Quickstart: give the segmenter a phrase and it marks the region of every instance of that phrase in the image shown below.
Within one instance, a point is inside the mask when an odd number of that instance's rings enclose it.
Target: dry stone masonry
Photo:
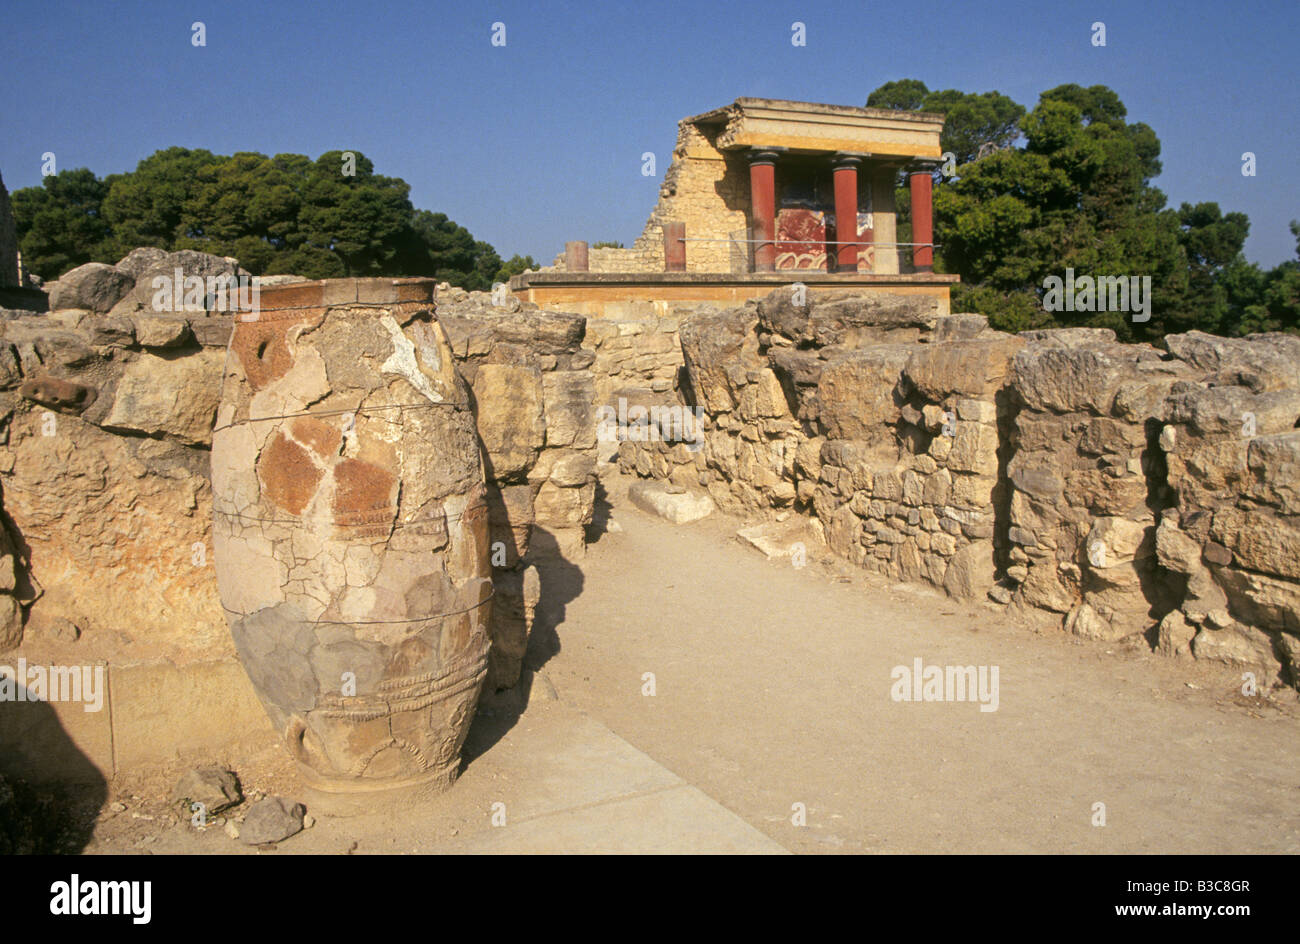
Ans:
[[[1229,340],[1195,332],[1168,337],[1163,348],[1117,343],[1108,329],[1057,329],[1011,335],[990,330],[982,315],[940,315],[932,299],[809,292],[802,304],[790,287],[741,308],[695,312],[679,328],[686,374],[679,402],[706,412],[703,448],[693,450],[661,433],[620,443],[618,460],[621,471],[707,492],[720,507],[740,515],[793,509],[809,516],[835,554],[892,578],[931,583],[957,598],[989,599],[1087,638],[1142,641],[1168,654],[1216,660],[1254,672],[1261,686],[1282,677],[1295,684],[1300,630],[1300,549],[1295,486],[1300,457],[1300,338],[1276,334]]]

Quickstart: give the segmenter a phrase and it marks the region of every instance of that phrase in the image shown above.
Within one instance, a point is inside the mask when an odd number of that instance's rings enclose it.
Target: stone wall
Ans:
[[[80,639],[80,658],[166,660],[179,665],[233,653],[217,596],[211,562],[210,443],[231,319],[216,312],[152,309],[153,273],[243,274],[235,262],[197,253],[137,250],[116,266],[84,265],[49,286],[58,311],[0,320],[0,473],[5,527],[0,533],[0,651],[15,648],[26,635]],[[585,318],[529,309],[513,299],[510,309],[492,308],[486,295],[441,287],[438,313],[473,395],[488,477],[496,587],[489,683],[503,688],[516,682],[532,616],[542,588],[533,562],[549,556],[580,558],[594,502],[595,426],[590,352],[582,350]]]
[[[702,449],[694,449],[663,431],[619,444],[621,471],[707,491],[720,507],[738,515],[793,508],[809,516],[834,554],[896,579],[928,582],[959,598],[982,598],[1085,637],[1150,644],[1161,651],[1252,667],[1266,684],[1286,665],[1293,683],[1300,624],[1300,552],[1295,483],[1300,464],[1300,338],[1272,334],[1231,341],[1196,333],[1166,338],[1166,349],[1116,343],[1110,330],[1064,329],[1010,335],[989,330],[981,315],[939,315],[933,303],[922,298],[814,293],[797,305],[789,288],[742,308],[698,312],[679,328],[686,376],[678,403],[705,411]]]

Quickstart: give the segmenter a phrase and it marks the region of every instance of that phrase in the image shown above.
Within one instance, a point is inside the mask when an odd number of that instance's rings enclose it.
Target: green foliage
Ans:
[[[1122,104],[1108,89],[1063,86],[1045,93],[1021,124],[1026,141],[1024,149],[1006,149],[959,167],[957,180],[939,188],[935,196],[936,240],[944,245],[944,262],[970,282],[1004,292],[1037,292],[1048,275],[1063,276],[1069,267],[1082,275],[1152,276],[1154,311],[1150,323],[1136,324],[1121,312],[1051,313],[1058,323],[1112,327],[1122,339],[1158,336],[1186,314],[1175,304],[1188,294],[1189,266],[1181,244],[1178,214],[1164,210],[1164,196],[1148,182],[1159,169],[1159,143],[1144,125],[1127,125]]]
[[[431,276],[469,290],[489,290],[501,261],[490,245],[475,240],[470,232],[441,213],[420,210],[414,213],[411,226],[411,237],[404,242],[399,268],[406,273]]]
[[[23,257],[30,269],[48,280],[86,261],[114,262],[136,246],[197,250],[236,258],[255,275],[292,273],[314,278],[397,275],[434,277],[469,289],[488,289],[502,263],[495,250],[443,215],[412,208],[406,181],[375,174],[372,162],[359,152],[328,151],[314,161],[303,155],[241,152],[227,157],[173,146],[143,159],[132,172],[99,180],[87,169],[68,171],[46,178],[42,187],[19,190],[12,195]]]
[[[505,283],[512,277],[522,273],[526,270],[536,270],[541,267],[531,256],[521,256],[517,254],[501,265],[495,276],[495,281]]]
[[[1044,311],[1036,294],[1031,291],[1013,291],[1003,292],[987,286],[976,286],[960,283],[952,287],[951,304],[953,311],[972,312],[985,315],[993,329],[1009,332],[1016,332],[1038,328],[1055,327],[1051,313]]]
[[[600,241],[591,244],[590,248],[594,249],[609,248],[621,249],[625,248],[621,242],[613,241]]]
[[[100,180],[87,168],[64,171],[45,177],[41,186],[21,189],[12,194],[11,203],[25,268],[44,278],[52,278],[73,267],[92,261],[100,261],[113,254],[112,227],[103,216],[103,203],[109,189],[108,182]]]
[[[1289,260],[1266,272],[1239,256],[1224,268],[1218,282],[1226,292],[1228,312],[1224,333],[1243,335],[1257,332],[1276,331],[1300,333],[1300,222],[1291,221],[1290,230],[1297,237],[1297,260]]]
[[[999,93],[930,92],[920,80],[909,79],[885,84],[870,95],[868,106],[943,112],[947,116],[941,146],[959,157],[956,179],[940,181],[934,193],[935,271],[960,273],[963,283],[953,291],[953,309],[983,312],[1001,330],[1023,330],[1030,327],[1090,325],[1113,328],[1121,339],[1150,339],[1192,329],[1231,334],[1278,330],[1300,332],[1300,261],[1289,261],[1267,272],[1245,261],[1241,253],[1250,225],[1245,213],[1223,213],[1213,201],[1167,209],[1165,195],[1150,183],[1161,171],[1159,139],[1149,125],[1127,122],[1127,110],[1117,94],[1106,86],[1067,84],[1043,92],[1031,113]],[[1073,313],[1044,311],[1040,301],[1046,276],[1063,276],[1070,267],[1079,275],[1151,276],[1152,320],[1140,324],[1120,312]],[[909,199],[906,189],[899,189],[898,241],[910,241]],[[1300,221],[1291,226],[1300,258]],[[982,143],[998,149],[979,157]],[[1009,147],[1023,134],[1023,147]]]
[[[897,110],[921,111],[921,105],[929,91],[925,83],[915,79],[904,79],[885,83],[870,94],[866,102],[867,107]]]
[[[921,111],[943,113],[946,117],[940,144],[944,152],[953,152],[959,164],[969,163],[978,157],[983,146],[988,145],[996,149],[1008,147],[1020,136],[1019,123],[1025,114],[1025,108],[1010,98],[995,91],[969,95],[952,89],[928,94],[922,103]]]
[[[871,93],[866,102],[868,107],[941,113],[946,117],[941,143],[942,150],[955,154],[958,163],[967,163],[976,159],[985,144],[1001,149],[1009,146],[1021,135],[1018,125],[1026,110],[1010,98],[995,91],[976,94],[966,93],[953,89],[931,92],[921,80],[905,79],[886,83]]]

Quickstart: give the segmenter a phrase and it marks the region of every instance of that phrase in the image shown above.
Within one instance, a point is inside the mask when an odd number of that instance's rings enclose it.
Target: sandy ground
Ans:
[[[739,523],[718,515],[680,527],[643,514],[621,498],[628,482],[606,476],[613,517],[624,530],[603,535],[589,549],[582,592],[565,605],[545,670],[560,695],[793,851],[893,852],[1227,853],[1300,852],[1300,725],[1294,692],[1270,700],[1242,697],[1240,673],[1057,634],[1041,635],[1012,624],[991,604],[961,605],[934,591],[892,583],[846,565],[814,563],[802,568],[768,560],[733,539]],[[892,701],[890,669],[919,657],[927,664],[999,666],[1000,698],[996,712],[980,712],[978,704]],[[807,826],[793,826],[795,803],[805,804]],[[1095,803],[1105,803],[1105,826],[1093,826]],[[642,695],[646,672],[654,673],[656,695]]]
[[[1297,853],[1300,848],[1300,714],[1294,692],[1250,699],[1240,694],[1240,673],[1014,625],[992,604],[960,604],[924,588],[894,584],[827,558],[800,568],[769,560],[734,539],[739,522],[720,515],[680,527],[645,514],[625,501],[627,481],[611,475],[598,510],[597,537],[582,564],[548,568],[524,686],[488,700],[471,733],[462,780],[442,797],[348,818],[321,816],[315,826],[278,846],[279,852],[662,851],[1189,853]],[[115,783],[87,852],[249,852],[215,824],[201,833],[176,820],[165,799],[179,771],[160,769]],[[902,702],[891,699],[892,669],[920,658],[925,664],[998,667],[998,710],[982,711],[976,702]],[[269,733],[265,749],[237,767],[247,790],[295,795],[297,777]],[[517,831],[492,830],[489,810],[501,801]]]

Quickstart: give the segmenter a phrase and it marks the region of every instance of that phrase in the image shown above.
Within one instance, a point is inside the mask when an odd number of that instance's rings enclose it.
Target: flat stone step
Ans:
[[[638,508],[676,524],[688,523],[709,516],[716,508],[710,496],[703,492],[688,490],[680,486],[645,480],[632,483],[628,492],[629,498]]]

